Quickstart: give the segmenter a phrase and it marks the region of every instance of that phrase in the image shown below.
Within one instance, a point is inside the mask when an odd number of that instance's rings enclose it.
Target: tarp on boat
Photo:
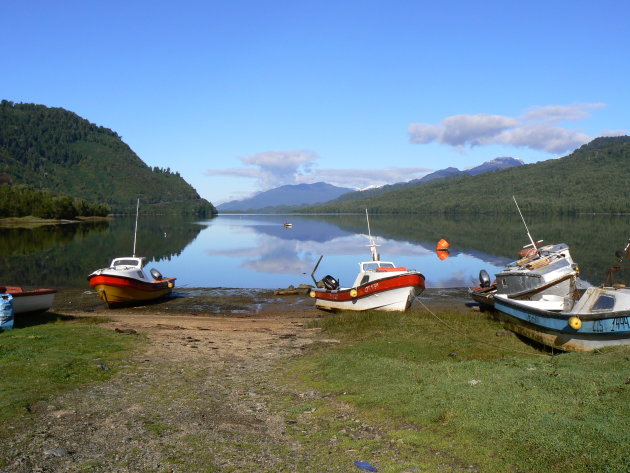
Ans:
[[[12,295],[4,293],[5,294],[0,294],[0,331],[12,329],[14,324],[13,301]]]

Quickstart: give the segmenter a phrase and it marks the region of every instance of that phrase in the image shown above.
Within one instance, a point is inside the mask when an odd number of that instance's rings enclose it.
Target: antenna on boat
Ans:
[[[136,247],[137,230],[138,222],[139,202],[139,197],[137,200],[136,217],[135,224],[134,237],[133,252],[132,256],[135,257]]]
[[[526,229],[527,234],[530,240],[531,244],[531,246],[535,249],[537,249],[536,243],[534,241],[530,233],[524,218],[522,214],[518,204],[514,196],[513,195],[513,199],[516,205],[518,211],[525,227]],[[530,246],[530,245],[526,245],[526,246]]]
[[[380,257],[377,252],[376,249],[377,245],[374,238],[371,235],[371,233],[369,221],[368,209],[366,207],[365,212],[366,210],[366,215],[368,230],[368,236],[370,243],[368,246],[370,246],[370,250],[372,255],[372,260],[375,261],[379,261]]]
[[[317,287],[317,282],[314,275],[323,257],[323,255],[320,255],[319,259],[316,264],[311,274],[311,277]]]

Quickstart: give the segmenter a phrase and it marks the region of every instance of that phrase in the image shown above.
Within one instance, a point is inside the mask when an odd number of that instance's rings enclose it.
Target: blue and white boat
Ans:
[[[532,340],[557,349],[568,351],[587,351],[608,346],[630,344],[630,288],[623,284],[613,283],[613,276],[619,269],[629,269],[615,266],[610,271],[605,283],[598,287],[592,286],[585,289],[578,289],[566,295],[546,294],[536,300],[516,300],[512,294],[494,294],[494,308],[504,314],[503,321],[507,328]],[[630,241],[625,250],[625,256],[630,256]],[[617,257],[622,259],[624,252],[617,252]]]
[[[548,296],[564,296],[572,294],[575,290],[587,285],[579,279],[579,267],[573,260],[568,246],[564,243],[541,246],[542,241],[535,241],[532,237],[515,198],[513,198],[526,230],[530,243],[519,252],[519,259],[510,263],[501,271],[495,274],[494,282],[485,270],[481,270],[479,274],[479,285],[469,290],[469,296],[484,306],[494,306],[496,296],[504,296],[525,301],[538,301]]]

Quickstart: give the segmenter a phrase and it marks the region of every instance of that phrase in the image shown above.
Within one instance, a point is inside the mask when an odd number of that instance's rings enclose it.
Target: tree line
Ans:
[[[8,184],[0,184],[0,218],[21,217],[32,216],[44,219],[72,219],[79,217],[97,216],[102,217],[107,216],[110,210],[106,204],[94,204],[82,199],[61,195],[57,195],[47,190],[37,189],[24,185],[12,186]]]
[[[337,213],[360,212],[367,208],[371,213],[394,214],[482,214],[497,215],[517,212],[511,197],[515,195],[523,213],[558,215],[597,214],[630,214],[630,136],[607,138],[597,138],[565,157],[471,176],[465,175],[439,179],[370,196],[358,192],[354,200],[352,194],[345,194],[341,198],[323,204],[300,209],[304,212]]]
[[[191,214],[203,217],[216,214],[216,208],[208,201],[200,197],[196,190],[181,177],[179,173],[169,168],[150,167],[141,160],[116,132],[104,127],[93,124],[74,113],[61,108],[50,108],[42,105],[19,103],[4,100],[0,102],[0,183],[22,184],[93,202],[105,202],[113,213],[133,213],[138,196],[145,204],[143,211],[147,213],[160,213]]]

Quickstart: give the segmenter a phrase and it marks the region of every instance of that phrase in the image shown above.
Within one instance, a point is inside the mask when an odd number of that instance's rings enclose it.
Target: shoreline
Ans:
[[[114,313],[125,312],[144,313],[202,315],[254,315],[264,312],[273,312],[303,310],[314,308],[314,301],[308,295],[309,289],[296,289],[297,293],[291,290],[281,289],[232,288],[214,287],[176,288],[170,297],[145,304],[109,309],[92,290],[72,288],[58,289],[51,312],[97,312]],[[465,304],[474,302],[468,297],[467,288],[427,288],[413,303],[410,310],[423,309],[425,305],[433,310],[461,310],[468,309]],[[327,311],[318,311],[324,315]]]
[[[0,226],[14,228],[29,228],[48,225],[63,225],[85,223],[90,223],[107,221],[111,220],[111,217],[99,217],[95,216],[85,217],[77,217],[73,219],[46,219],[29,216],[24,217],[12,217],[0,218]]]

